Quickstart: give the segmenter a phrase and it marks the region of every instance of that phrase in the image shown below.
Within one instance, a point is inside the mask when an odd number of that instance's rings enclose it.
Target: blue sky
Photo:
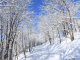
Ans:
[[[35,15],[39,15],[39,12],[42,10],[39,10],[39,6],[42,5],[43,5],[42,2],[42,0],[33,0],[33,3],[31,7],[32,7],[32,11],[33,11],[37,14]]]
[[[39,10],[40,5],[43,5],[42,0],[33,0],[32,2],[34,3],[29,7],[33,9],[30,9],[35,12],[33,13],[37,13],[34,15],[39,15],[39,12],[41,12],[40,8]],[[34,25],[37,31],[38,23],[37,21]],[[35,17],[34,16],[34,18],[35,18]],[[38,30],[38,32],[39,32],[39,31]]]

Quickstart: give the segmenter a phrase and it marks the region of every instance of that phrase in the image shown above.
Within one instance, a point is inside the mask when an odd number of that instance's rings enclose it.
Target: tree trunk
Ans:
[[[51,38],[49,34],[49,32],[48,30],[48,35],[50,44],[51,46]]]
[[[10,41],[9,37],[8,39],[8,43],[6,45],[6,51],[4,52],[6,52],[4,56],[4,59],[8,59],[8,53]]]
[[[57,28],[59,36],[60,42],[61,44],[61,40],[58,28]]]
[[[29,51],[31,54],[31,42],[29,40]]]
[[[70,11],[68,7],[67,6],[67,5],[64,0],[63,1],[66,7],[69,14],[70,19],[70,23],[71,29],[70,33],[73,33],[69,35],[71,35],[71,41],[75,40],[74,39],[73,29],[72,25],[72,21]]]

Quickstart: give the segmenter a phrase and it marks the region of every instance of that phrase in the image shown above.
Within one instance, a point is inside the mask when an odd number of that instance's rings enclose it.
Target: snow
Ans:
[[[70,60],[68,59],[75,60],[73,59],[78,60],[80,60],[80,33],[79,32],[75,32],[77,33],[74,33],[75,39],[74,37],[74,41],[71,41],[69,36],[68,34],[67,38],[62,37],[61,39],[62,41],[60,45],[59,40],[60,39],[56,39],[54,44],[50,45],[49,41],[48,41],[42,45],[38,46],[37,45],[34,49],[33,47],[33,50],[30,54],[29,51],[26,55],[26,60]],[[23,53],[21,54],[20,54],[18,58],[20,58],[17,60],[25,60]],[[67,45],[66,42],[66,38],[67,40]]]

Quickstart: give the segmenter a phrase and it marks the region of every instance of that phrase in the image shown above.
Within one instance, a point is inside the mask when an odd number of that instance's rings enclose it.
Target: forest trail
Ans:
[[[80,33],[78,32],[76,32],[75,35],[75,40],[74,41],[70,41],[70,37],[68,35],[67,42],[68,42],[66,45],[66,40],[65,39],[67,38],[63,38],[62,41],[61,45],[59,42],[57,42],[54,44],[50,45],[49,41],[48,41],[42,45],[34,47],[32,52],[30,54],[29,51],[26,55],[26,60],[67,60],[72,59],[79,60],[80,58]],[[22,54],[20,55],[18,60],[25,60],[24,55]]]

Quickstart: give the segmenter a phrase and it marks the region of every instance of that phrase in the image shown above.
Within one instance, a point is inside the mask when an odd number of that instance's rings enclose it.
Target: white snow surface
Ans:
[[[54,44],[50,45],[49,41],[48,41],[42,45],[35,47],[34,47],[32,52],[31,53],[27,52],[29,53],[26,53],[26,59],[24,57],[23,53],[19,55],[18,60],[70,60],[68,59],[74,60],[72,59],[79,60],[80,60],[80,33],[79,32],[75,32],[77,33],[74,33],[75,38],[74,39],[72,42],[70,38],[69,36],[69,34],[67,38],[62,37],[62,39],[61,37],[62,41],[60,45],[59,39],[56,39]],[[67,45],[66,42],[66,38],[67,40]]]

